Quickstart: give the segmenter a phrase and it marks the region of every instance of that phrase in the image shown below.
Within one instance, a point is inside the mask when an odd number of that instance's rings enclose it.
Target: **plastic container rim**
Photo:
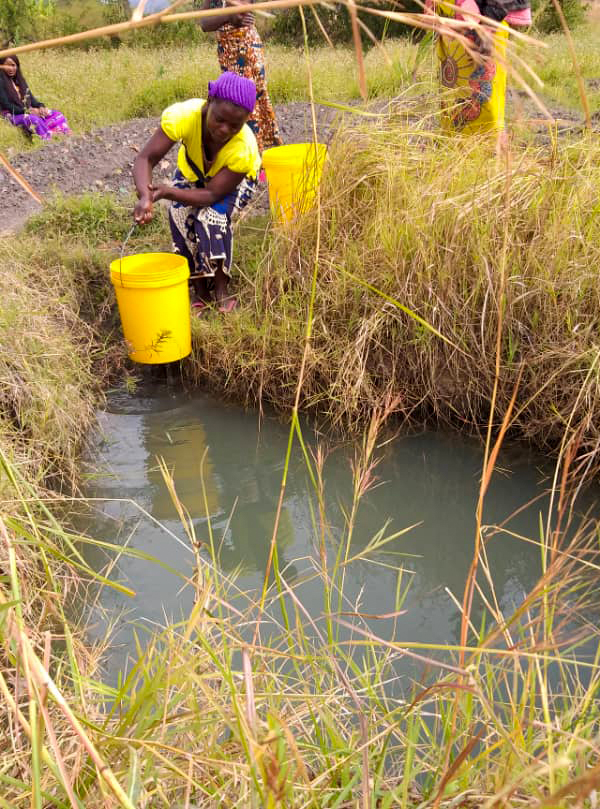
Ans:
[[[110,264],[110,277],[113,285],[124,289],[131,288],[146,288],[146,289],[171,287],[183,282],[189,278],[190,272],[188,264],[185,257],[170,253],[149,253],[147,254],[137,254],[113,260]],[[141,266],[138,271],[134,268],[127,268],[128,260],[133,259],[139,259],[144,256],[163,257],[169,257],[170,261],[174,266],[170,269],[159,269],[150,272]]]
[[[308,147],[304,156],[304,161],[310,160],[312,156],[310,153],[312,146],[317,154],[317,160],[322,159],[326,155],[327,149],[326,144],[303,143],[301,144],[286,144],[282,146],[273,147],[264,151],[262,158],[263,166],[274,165],[288,165],[297,161],[291,160],[289,156],[294,147],[303,146]]]

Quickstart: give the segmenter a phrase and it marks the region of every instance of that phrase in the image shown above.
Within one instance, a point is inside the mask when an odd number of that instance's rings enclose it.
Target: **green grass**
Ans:
[[[211,42],[198,46],[168,47],[153,49],[124,46],[117,49],[84,51],[52,50],[26,54],[22,60],[23,69],[35,94],[50,106],[56,106],[63,111],[76,132],[84,132],[96,127],[119,122],[136,116],[158,115],[166,105],[181,98],[206,95],[208,81],[219,73],[215,44]],[[314,51],[312,62],[316,95],[321,100],[345,101],[359,97],[353,53],[346,49],[337,49],[333,54],[327,47]],[[307,99],[307,74],[303,51],[273,46],[268,48],[268,74],[270,94],[275,102]],[[398,67],[390,70],[379,52],[371,51],[367,58],[367,64],[373,75],[372,84],[375,94],[388,95],[400,89],[400,75]],[[27,148],[24,138],[9,125],[0,122],[0,150]],[[390,54],[399,65],[410,60],[412,51],[407,43],[400,42],[389,45]]]
[[[535,67],[544,83],[544,92],[551,99],[568,108],[582,109],[576,77],[573,72],[571,58],[564,36],[557,33],[544,39],[548,48]],[[592,113],[600,111],[600,54],[597,46],[600,25],[597,21],[595,24],[578,28],[575,33],[575,47],[577,59],[585,82],[586,92]]]
[[[207,82],[219,72],[214,41],[201,44],[147,48],[124,45],[117,49],[75,50],[48,50],[23,55],[23,68],[35,93],[49,105],[62,109],[76,132],[85,132],[100,126],[120,122],[137,116],[158,115],[167,105],[183,98],[206,94]],[[365,58],[370,97],[390,97],[411,89],[415,82],[423,82],[419,92],[436,93],[433,58],[430,48],[421,49],[405,40],[387,42],[388,64],[380,48],[371,48]],[[316,101],[348,101],[360,98],[354,54],[351,49],[320,47],[311,51],[311,69]],[[305,58],[303,51],[268,44],[266,49],[269,90],[275,103],[309,99]],[[531,52],[528,57],[545,81],[547,95],[570,108],[579,108],[570,60],[563,36],[555,35],[546,39],[549,47],[538,56]],[[589,79],[600,78],[600,58],[595,44],[598,28],[592,25],[579,27],[575,32],[578,54],[582,61],[584,76]],[[38,143],[29,146],[23,136],[10,125],[0,122],[0,150],[20,150],[38,147]],[[597,109],[600,98],[598,87],[588,87],[592,109]]]

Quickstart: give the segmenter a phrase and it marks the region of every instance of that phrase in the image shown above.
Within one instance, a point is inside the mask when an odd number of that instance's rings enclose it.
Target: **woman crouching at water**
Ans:
[[[139,198],[134,210],[135,221],[143,225],[153,218],[153,203],[161,199],[170,199],[169,220],[175,251],[187,258],[197,299],[192,305],[200,314],[211,302],[211,291],[220,312],[230,312],[238,301],[226,295],[231,272],[233,240],[231,226],[232,214],[246,205],[256,190],[261,161],[255,136],[246,123],[255,106],[256,88],[252,80],[225,71],[215,82],[209,82],[208,99],[192,99],[172,105],[163,112],[160,126],[134,161],[133,176]],[[176,142],[181,142],[172,186],[152,184],[152,170]]]

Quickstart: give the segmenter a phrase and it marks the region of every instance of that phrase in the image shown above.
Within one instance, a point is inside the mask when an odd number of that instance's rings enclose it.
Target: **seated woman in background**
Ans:
[[[208,85],[208,100],[193,99],[173,104],[163,112],[160,126],[135,159],[132,173],[139,198],[134,210],[134,220],[142,225],[153,218],[153,203],[162,199],[170,200],[169,221],[175,251],[187,258],[197,299],[193,306],[200,315],[212,301],[211,292],[220,312],[230,312],[238,302],[226,294],[231,272],[233,245],[231,223],[232,214],[246,205],[256,190],[261,161],[255,136],[247,124],[256,102],[256,87],[252,81],[233,73],[226,72]],[[152,184],[152,170],[176,142],[181,142],[172,186]]]
[[[72,134],[63,114],[57,110],[47,109],[44,104],[33,96],[21,71],[19,59],[15,56],[9,56],[0,59],[0,114],[13,125],[22,127],[28,135],[35,134],[45,140],[49,140],[55,134]]]

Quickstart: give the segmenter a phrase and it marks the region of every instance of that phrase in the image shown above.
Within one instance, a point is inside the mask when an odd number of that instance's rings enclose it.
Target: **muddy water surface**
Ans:
[[[260,422],[257,413],[246,413],[203,395],[189,395],[160,387],[112,396],[106,411],[100,414],[101,431],[92,461],[95,472],[88,482],[86,495],[97,499],[84,524],[90,535],[139,550],[173,570],[139,558],[121,557],[111,575],[136,591],[134,597],[106,590],[100,598],[108,619],[96,618],[95,631],[101,637],[109,619],[117,624],[109,675],[126,668],[134,650],[134,632],[143,639],[146,631],[190,613],[194,593],[176,573],[192,576],[194,556],[156,459],[163,458],[173,473],[177,493],[188,512],[198,539],[208,544],[210,523],[222,570],[231,577],[239,591],[254,593],[261,587],[283,471],[288,428],[270,417]],[[444,643],[457,643],[460,620],[451,592],[460,600],[473,550],[475,509],[482,458],[481,445],[457,436],[429,433],[394,440],[382,450],[383,459],[376,470],[378,485],[366,495],[359,510],[349,556],[359,555],[379,530],[386,535],[414,526],[385,547],[349,565],[345,582],[345,611],[356,609],[373,617],[398,610],[398,592],[408,591],[401,606],[404,613],[395,620],[370,618],[368,622],[382,637]],[[497,532],[488,540],[487,551],[499,605],[506,611],[519,602],[540,575],[540,549],[514,535],[535,539],[539,534],[539,517],[547,515],[542,472],[521,448],[507,453],[486,500],[485,523],[498,525],[533,498],[539,500],[510,519],[510,531]],[[303,458],[298,450],[292,458],[279,535],[279,565],[287,580],[298,582],[313,571],[318,552],[315,536],[316,501]],[[330,561],[344,532],[344,514],[351,502],[350,462],[355,450],[347,447],[332,451],[325,464],[325,499],[331,535],[327,548]],[[314,616],[322,614],[322,590],[314,577],[297,588],[304,604]],[[106,564],[106,557],[94,550],[91,558],[98,569]],[[314,449],[317,437],[307,429],[307,440]]]

